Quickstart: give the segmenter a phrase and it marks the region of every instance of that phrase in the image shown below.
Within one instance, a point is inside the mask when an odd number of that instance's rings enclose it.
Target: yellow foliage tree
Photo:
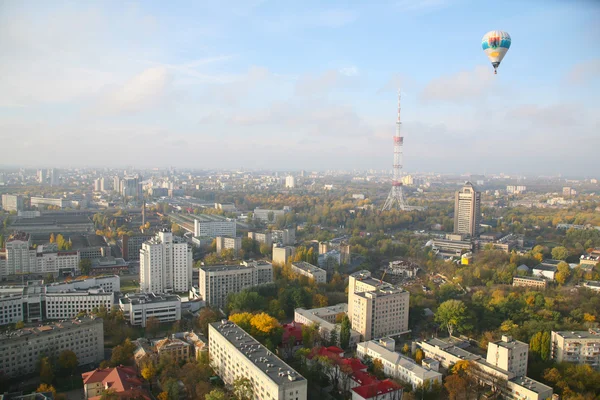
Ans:
[[[265,313],[261,313],[253,316],[251,320],[251,325],[256,329],[261,332],[268,334],[272,332],[272,331],[280,326],[279,322],[276,319]]]
[[[424,357],[424,354],[422,350],[418,348],[415,354],[415,361],[419,364],[420,364]]]
[[[584,313],[584,314],[583,318],[585,322],[594,322],[596,321],[596,317],[593,315],[588,313]]]
[[[251,326],[251,322],[254,316],[252,313],[246,312],[242,312],[244,313],[237,313],[230,315],[229,320],[233,322],[242,328],[242,329],[249,330]]]
[[[456,374],[465,373],[469,370],[470,362],[466,360],[460,360],[455,363],[452,369],[453,373]]]
[[[57,393],[55,388],[51,385],[43,383],[36,389],[37,394],[38,393],[44,393],[51,392],[55,398]]]

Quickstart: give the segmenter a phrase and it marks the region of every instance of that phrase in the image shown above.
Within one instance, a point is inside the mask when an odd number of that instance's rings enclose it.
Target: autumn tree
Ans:
[[[81,272],[82,275],[88,275],[91,273],[92,263],[90,259],[81,259],[79,263],[79,268]]]
[[[421,363],[424,358],[424,354],[423,352],[420,348],[416,350],[415,356],[415,360],[417,364],[421,364]]]
[[[135,345],[131,342],[129,338],[126,338],[123,344],[114,347],[112,352],[111,359],[111,365],[116,366],[121,365],[130,364],[135,350]]]
[[[385,377],[384,370],[384,368],[382,360],[378,358],[373,358],[372,372],[377,378],[382,379]]]
[[[154,364],[151,360],[147,360],[143,365],[141,372],[142,377],[149,382],[150,386],[151,389],[152,387],[153,382],[155,375],[156,377],[157,371],[156,367]]]
[[[468,386],[469,384],[466,378],[460,375],[456,374],[449,374],[445,379],[444,386],[448,394],[449,400],[459,400],[466,399]]]
[[[160,327],[160,320],[156,317],[151,317],[146,320],[146,332],[150,333],[151,335],[155,335],[158,331]]]
[[[570,268],[568,264],[566,262],[562,261],[557,266],[557,272],[555,278],[558,283],[562,285],[564,285],[570,276],[571,274]]]
[[[71,350],[66,349],[62,351],[59,355],[58,360],[58,365],[65,373],[70,374],[72,373],[74,369],[78,366],[78,360],[76,354]]]
[[[56,390],[53,386],[45,383],[41,383],[36,390],[36,393],[47,393],[49,392],[53,394],[54,398],[56,398],[56,394],[57,394]]]
[[[540,354],[542,360],[546,361],[550,359],[551,336],[549,331],[545,331],[542,335],[541,341]]]
[[[214,389],[209,393],[205,396],[205,400],[227,400],[228,398],[227,394],[221,389],[216,388],[218,389]]]
[[[553,259],[560,260],[566,260],[569,255],[569,254],[568,250],[564,247],[562,246],[558,246],[553,248],[551,252],[552,256]]]
[[[247,377],[241,377],[234,380],[233,385],[233,393],[236,400],[253,400],[254,396],[254,391],[252,382]]]
[[[204,307],[200,312],[196,321],[196,324],[204,336],[208,337],[208,327],[209,323],[216,322],[220,320],[220,313],[216,310],[210,307]]]
[[[43,383],[50,385],[54,379],[54,372],[49,358],[47,357],[43,357],[40,361],[39,367],[40,381]]]
[[[459,332],[463,332],[471,328],[471,326],[468,322],[467,308],[461,300],[448,300],[439,305],[435,313],[435,321],[441,324],[441,326],[447,328],[451,337],[453,332],[456,328]]]

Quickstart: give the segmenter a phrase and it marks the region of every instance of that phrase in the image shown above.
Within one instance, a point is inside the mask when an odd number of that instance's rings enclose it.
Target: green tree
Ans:
[[[66,349],[62,351],[59,355],[58,360],[58,365],[62,370],[68,374],[71,374],[78,365],[78,360],[76,354],[71,350]]]
[[[205,396],[205,400],[227,400],[228,397],[226,393],[221,389],[216,388],[218,389],[214,389],[209,393]]]
[[[562,246],[558,246],[553,248],[551,252],[552,256],[553,259],[560,260],[566,260],[569,255],[569,254],[568,250],[564,247]]]
[[[2,234],[0,234],[0,249],[3,249],[4,247],[4,235]]]
[[[533,335],[530,341],[530,352],[538,357],[540,357],[541,348],[542,342],[542,337],[543,333],[542,332],[538,332],[534,335]]]
[[[333,330],[330,333],[329,340],[328,342],[330,346],[337,346],[338,342],[338,330],[336,325]]]
[[[122,365],[130,364],[133,358],[135,346],[128,337],[122,344],[115,347],[113,349],[111,357],[111,365],[115,366]]]
[[[415,356],[415,360],[418,364],[422,364],[421,363],[424,357],[424,353],[423,352],[420,348],[416,350]]]
[[[90,259],[81,259],[79,263],[79,268],[81,272],[82,275],[88,275],[91,273],[92,263]]]
[[[345,350],[349,347],[351,334],[350,331],[350,321],[347,315],[344,315],[341,323],[340,334],[340,344],[341,348]]]
[[[248,378],[242,377],[234,380],[233,385],[233,393],[236,400],[253,400],[254,396],[253,384]]]
[[[15,329],[22,329],[25,325],[23,321],[18,321],[15,325]]]
[[[557,265],[557,272],[555,278],[558,283],[562,285],[564,285],[570,276],[571,272],[569,266],[565,261],[561,262]]]
[[[103,390],[101,395],[100,400],[119,400],[120,398],[119,396],[114,389],[105,389],[107,390]]]
[[[447,328],[450,336],[452,336],[452,334],[455,329],[462,333],[472,327],[468,322],[467,308],[461,300],[448,300],[439,305],[435,313],[435,321],[441,324],[441,326]]]
[[[56,237],[56,243],[59,251],[60,250],[64,250],[65,248],[65,244],[66,242],[62,234],[58,234]]]
[[[54,373],[51,362],[50,361],[48,357],[43,357],[40,361],[40,367],[39,365],[40,375],[40,381],[43,383],[50,385],[54,379]]]
[[[541,358],[545,361],[549,360],[550,356],[551,336],[549,331],[545,331],[542,336],[541,341],[540,354]]]
[[[160,327],[160,322],[158,318],[156,317],[151,317],[147,319],[146,324],[146,332],[151,333],[149,334],[154,335],[159,331]]]
[[[215,310],[210,307],[204,307],[200,312],[196,321],[197,326],[204,335],[204,336],[208,337],[208,327],[209,323],[216,322],[220,320],[220,314]]]

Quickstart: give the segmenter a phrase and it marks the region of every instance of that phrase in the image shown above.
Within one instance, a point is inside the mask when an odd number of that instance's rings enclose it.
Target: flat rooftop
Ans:
[[[600,341],[600,329],[591,329],[588,331],[555,331],[556,334],[566,339],[596,339]]]
[[[162,302],[177,301],[181,301],[181,298],[177,295],[173,295],[165,294],[159,295],[152,293],[140,293],[136,294],[129,294],[119,299],[122,304],[131,304],[133,305],[158,303]]]
[[[296,382],[305,380],[305,378],[275,355],[240,327],[233,323],[225,320],[225,321],[211,323],[210,325],[222,335],[241,353],[274,382],[279,386],[293,381]]]
[[[255,268],[251,265],[245,266],[247,265],[215,265],[211,266],[203,266],[199,269],[209,272],[228,271],[234,271],[247,269],[251,269]]]
[[[311,273],[325,272],[326,271],[316,266],[304,261],[300,261],[298,262],[293,262],[292,265],[293,266],[300,269],[305,271]]]
[[[71,320],[65,320],[48,323],[42,323],[44,324],[36,323],[26,324],[24,328],[6,333],[0,333],[0,340],[13,340],[21,338],[27,338],[33,335],[39,335],[58,330],[69,329],[79,327],[88,324],[103,323],[102,318],[86,317],[82,317]]]
[[[524,346],[528,346],[529,345],[525,343],[511,338],[508,341],[502,340],[491,342],[501,347],[509,349],[514,349],[518,347]]]
[[[527,377],[521,376],[520,377],[516,377],[510,380],[510,381],[528,389],[536,393],[546,392],[553,389],[548,386]]]

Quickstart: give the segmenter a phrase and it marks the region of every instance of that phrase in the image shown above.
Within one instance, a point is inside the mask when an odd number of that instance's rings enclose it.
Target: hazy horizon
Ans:
[[[592,1],[509,1],[497,8],[487,2],[440,0],[405,0],[373,4],[334,2],[304,2],[300,5],[256,0],[233,2],[226,8],[212,3],[178,2],[174,3],[62,2],[7,1],[0,5],[0,46],[3,50],[0,72],[6,79],[0,81],[0,140],[8,146],[3,148],[0,165],[63,167],[131,165],[141,168],[166,167],[206,169],[339,170],[391,170],[397,87],[401,87],[405,171],[432,171],[453,174],[493,174],[599,177],[600,163],[595,162],[600,145],[599,44],[600,3]],[[493,29],[507,30],[514,41],[496,76],[480,46],[482,35]]]

